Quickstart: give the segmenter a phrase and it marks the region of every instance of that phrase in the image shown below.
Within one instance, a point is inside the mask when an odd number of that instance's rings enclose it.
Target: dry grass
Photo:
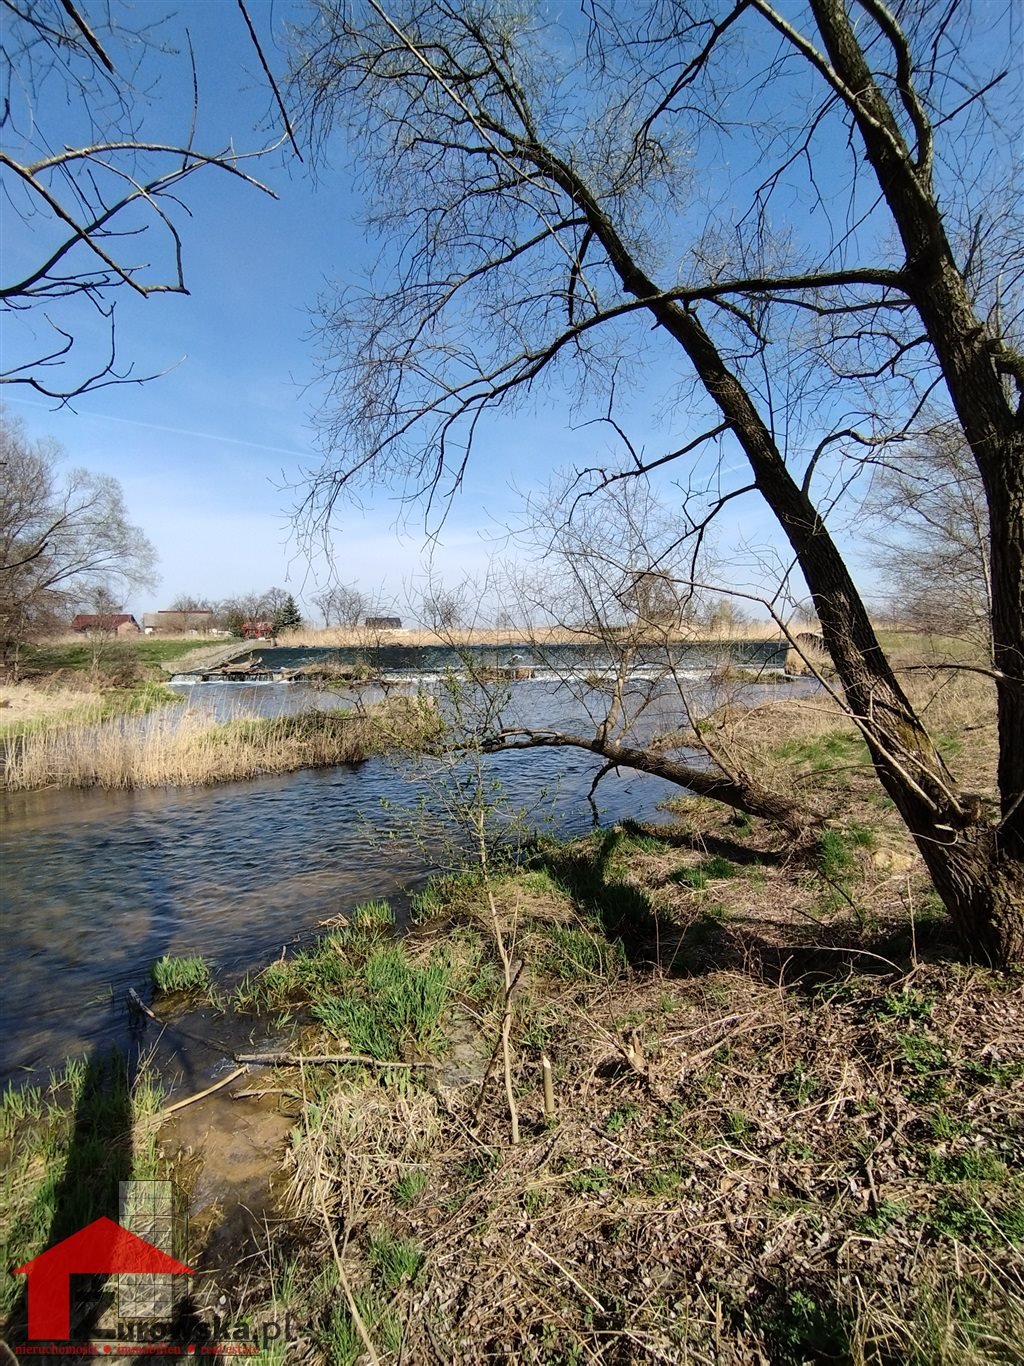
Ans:
[[[47,689],[28,683],[0,683],[0,722],[6,728],[31,728],[41,723],[60,722],[69,719],[79,719],[102,706],[102,696],[100,691],[81,686],[73,689]]]
[[[480,1088],[501,1011],[462,1001],[448,1022],[454,1060],[428,1088],[417,1076],[306,1067],[286,1080],[297,1121],[290,1153],[292,1237],[301,1227],[293,1312],[306,1329],[295,1358],[339,1365],[372,1360],[350,1317],[313,1277],[336,1253],[376,1357],[381,1362],[774,1362],[1011,1363],[1024,1325],[1024,1004],[1012,981],[984,970],[919,957],[926,927],[910,958],[837,913],[835,952],[808,950],[806,925],[776,903],[760,919],[747,881],[744,924],[708,914],[708,892],[671,883],[680,850],[647,837],[625,838],[610,855],[593,840],[546,854],[547,866],[501,882],[500,901],[522,927],[516,949],[528,962],[516,1009],[514,1082],[522,1139],[514,1145],[499,1075]],[[564,976],[545,968],[539,948],[568,915],[594,939],[625,904],[625,888],[644,901],[662,938],[623,941],[632,961]],[[483,892],[473,883],[451,886],[445,923],[408,941],[406,953],[420,961],[481,927]],[[544,1118],[541,1054],[554,1059],[558,1117]],[[721,940],[716,951],[686,933],[702,920]],[[475,1017],[476,1050],[467,1048],[464,1021]]]
[[[416,743],[436,724],[429,710],[408,699],[391,699],[363,711],[314,711],[292,716],[215,723],[199,713],[163,711],[143,721],[132,720],[70,726],[59,731],[27,736],[6,757],[3,785],[10,790],[99,786],[113,789],[208,784],[300,769],[358,762],[394,746]]]
[[[988,1366],[1019,1361],[1024,1322],[1024,1002],[1020,979],[963,962],[912,844],[862,761],[860,740],[834,709],[761,708],[738,733],[772,759],[779,783],[812,787],[832,812],[824,835],[798,850],[774,829],[698,799],[684,800],[675,826],[608,830],[566,846],[551,845],[493,887],[501,928],[523,970],[515,998],[512,1082],[521,1139],[515,1144],[496,1053],[501,1021],[500,973],[480,878],[447,879],[413,900],[420,924],[403,945],[413,963],[459,951],[491,991],[457,994],[442,1025],[449,1039],[440,1074],[308,1067],[282,1080],[297,1124],[286,1163],[291,1177],[290,1240],[275,1242],[274,1258],[291,1257],[291,1309],[304,1328],[293,1358],[342,1366],[363,1362],[707,1363],[716,1366],[820,1361]],[[986,725],[986,690],[967,681],[934,696],[936,729]],[[980,729],[962,752],[965,781],[984,778],[990,734]],[[545,1118],[541,1058],[553,1060],[557,1116]],[[327,1051],[316,1032],[302,1035],[303,1052]],[[348,1308],[332,1292],[343,1270]]]
[[[601,643],[604,637],[585,628],[512,626],[508,627],[456,627],[441,634],[429,628],[407,628],[391,631],[375,631],[364,628],[304,628],[294,631],[284,631],[277,639],[277,645],[288,647],[363,647],[396,645],[420,646],[505,645]],[[719,631],[686,627],[658,638],[660,642],[717,643],[723,641],[776,639],[780,637],[779,629],[770,621],[737,624]]]

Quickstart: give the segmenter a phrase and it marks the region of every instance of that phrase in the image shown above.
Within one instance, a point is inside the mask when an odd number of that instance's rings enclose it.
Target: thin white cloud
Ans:
[[[308,459],[315,453],[309,449],[303,451],[260,443],[226,435],[222,433],[203,432],[157,423],[136,418],[122,417],[101,413],[89,412],[78,415],[86,420],[100,422],[109,422],[224,444],[228,444],[290,456],[299,459]],[[51,412],[47,405],[14,396],[5,396],[5,400]]]

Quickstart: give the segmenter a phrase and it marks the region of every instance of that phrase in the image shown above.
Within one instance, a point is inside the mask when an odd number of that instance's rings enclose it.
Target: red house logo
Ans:
[[[14,1274],[24,1274],[28,1281],[28,1334],[30,1339],[68,1340],[70,1336],[70,1275],[126,1274],[127,1273],[167,1275],[192,1274],[192,1269],[106,1217],[100,1217],[85,1228],[15,1269]]]

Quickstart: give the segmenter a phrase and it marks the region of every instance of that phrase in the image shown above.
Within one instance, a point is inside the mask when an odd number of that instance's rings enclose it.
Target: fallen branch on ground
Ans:
[[[283,1065],[300,1066],[305,1064],[324,1065],[347,1063],[356,1063],[383,1068],[420,1069],[440,1070],[440,1064],[429,1062],[410,1062],[381,1060],[369,1056],[349,1053],[329,1055],[301,1055],[285,1053],[257,1054],[235,1055],[234,1062],[257,1065]]]

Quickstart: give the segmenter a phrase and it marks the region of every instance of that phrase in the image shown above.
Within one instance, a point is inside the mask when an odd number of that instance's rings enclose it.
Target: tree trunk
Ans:
[[[864,735],[879,778],[921,850],[939,893],[968,949],[1004,965],[1024,958],[1020,903],[1024,871],[1024,435],[1024,417],[1010,408],[1001,375],[1012,375],[1024,389],[1024,360],[1009,352],[976,317],[946,236],[931,182],[931,128],[919,129],[920,146],[912,157],[882,91],[877,86],[841,0],[809,0],[841,89],[906,250],[905,290],[920,314],[986,487],[991,518],[995,655],[998,670],[1000,825],[989,824],[975,801],[958,789],[885,656],[847,566],[807,493],[796,481],[746,387],[727,364],[692,306],[666,299],[575,169],[536,143],[522,144],[521,154],[569,195],[604,249],[626,292],[646,303],[655,321],[683,350],[744,451],[759,490],[785,532],[809,588],[849,706]],[[720,798],[747,811],[736,791]]]
[[[953,843],[924,838],[917,841],[937,891],[953,920],[965,949],[970,953],[994,965],[1024,962],[1024,865],[1001,845],[998,832],[989,826],[982,826]]]
[[[805,805],[797,803],[755,782],[746,775],[729,776],[716,768],[704,768],[675,759],[657,750],[637,749],[600,736],[589,737],[558,732],[532,732],[516,731],[500,735],[484,748],[490,752],[520,749],[570,747],[589,751],[605,759],[610,766],[630,768],[662,778],[700,796],[706,796],[751,815],[772,821],[802,839],[820,823],[821,817]]]

